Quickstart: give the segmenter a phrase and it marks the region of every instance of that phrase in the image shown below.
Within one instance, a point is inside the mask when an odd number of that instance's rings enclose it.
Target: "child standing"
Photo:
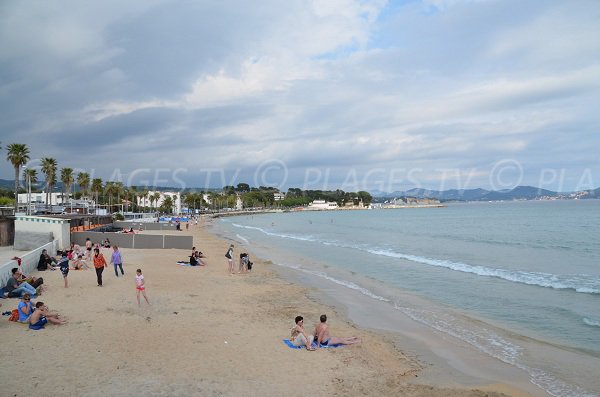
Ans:
[[[64,280],[64,287],[67,288],[68,286],[68,282],[69,264],[69,260],[66,252],[63,252],[62,257],[58,265],[63,276]]]
[[[120,270],[122,275],[124,275],[124,273],[122,265],[122,260],[121,253],[116,245],[113,245],[113,252],[111,258],[111,262],[114,266],[115,274],[118,278],[118,275],[117,266]]]
[[[96,271],[97,279],[98,286],[102,287],[102,275],[104,268],[108,266],[104,257],[100,252],[99,248],[95,248],[94,251],[93,263]]]
[[[150,305],[149,301],[146,295],[145,288],[144,275],[143,277],[141,269],[137,269],[135,279],[137,295],[137,298],[138,306],[140,306],[140,292],[142,293],[148,305]]]

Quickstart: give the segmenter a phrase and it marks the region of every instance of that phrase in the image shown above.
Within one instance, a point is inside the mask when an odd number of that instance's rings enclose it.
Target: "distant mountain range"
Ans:
[[[407,191],[397,191],[389,193],[377,191],[370,193],[377,198],[411,197],[422,198],[434,198],[443,201],[501,201],[546,199],[556,198],[567,199],[585,199],[600,198],[600,188],[576,192],[561,193],[539,188],[528,186],[519,186],[511,190],[490,191],[480,188],[459,190],[455,189],[440,191],[414,188]]]

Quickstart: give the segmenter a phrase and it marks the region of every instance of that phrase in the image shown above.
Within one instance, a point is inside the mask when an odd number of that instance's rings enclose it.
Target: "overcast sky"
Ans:
[[[28,144],[34,168],[42,157],[55,157],[59,164],[107,180],[119,180],[128,184],[197,187],[216,187],[243,182],[255,186],[297,187],[305,189],[382,190],[473,188],[504,189],[524,184],[562,191],[600,187],[600,0],[425,0],[403,1],[366,0],[114,1],[5,1],[0,4],[0,139],[3,148],[13,142]],[[13,179],[13,170],[1,150],[0,178]]]

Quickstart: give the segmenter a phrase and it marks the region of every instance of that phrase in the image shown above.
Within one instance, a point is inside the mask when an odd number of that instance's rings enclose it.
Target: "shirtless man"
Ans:
[[[29,323],[33,326],[42,326],[49,322],[53,324],[60,325],[65,324],[66,320],[62,319],[58,313],[50,312],[48,307],[42,302],[36,302],[36,308],[33,312],[29,318]]]
[[[324,314],[320,316],[320,323],[315,328],[315,336],[317,340],[317,347],[330,345],[336,345],[340,344],[345,345],[349,345],[361,342],[361,339],[357,337],[348,337],[344,338],[332,337],[329,332],[328,326],[326,323],[328,317]]]

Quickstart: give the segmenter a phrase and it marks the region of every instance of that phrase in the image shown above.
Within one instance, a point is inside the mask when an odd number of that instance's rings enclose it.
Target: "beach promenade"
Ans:
[[[2,395],[13,396],[287,396],[429,396],[490,397],[503,395],[492,390],[502,391],[511,396],[525,395],[499,385],[479,385],[471,388],[479,390],[437,388],[413,384],[425,369],[422,363],[403,354],[410,347],[393,345],[391,337],[354,327],[341,314],[310,299],[307,289],[280,279],[269,264],[253,256],[254,268],[252,274],[228,275],[225,251],[230,242],[216,238],[200,226],[193,226],[179,233],[194,235],[194,245],[207,256],[207,267],[185,267],[175,264],[179,260],[185,260],[190,250],[123,250],[125,277],[116,277],[111,266],[104,271],[104,287],[97,287],[95,271],[70,271],[69,288],[64,289],[60,271],[42,273],[49,290],[39,299],[67,317],[70,323],[63,326],[48,326],[42,331],[32,331],[3,317],[0,321],[0,358],[3,364],[0,379]],[[306,329],[312,331],[322,313],[327,313],[333,335],[360,335],[364,343],[337,349],[323,349],[313,352],[289,349],[281,341],[288,336],[296,315],[304,316]],[[134,278],[136,268],[142,268],[151,305],[137,306]],[[18,299],[1,300],[3,311],[17,307]],[[110,259],[110,250],[103,249],[104,257]]]

